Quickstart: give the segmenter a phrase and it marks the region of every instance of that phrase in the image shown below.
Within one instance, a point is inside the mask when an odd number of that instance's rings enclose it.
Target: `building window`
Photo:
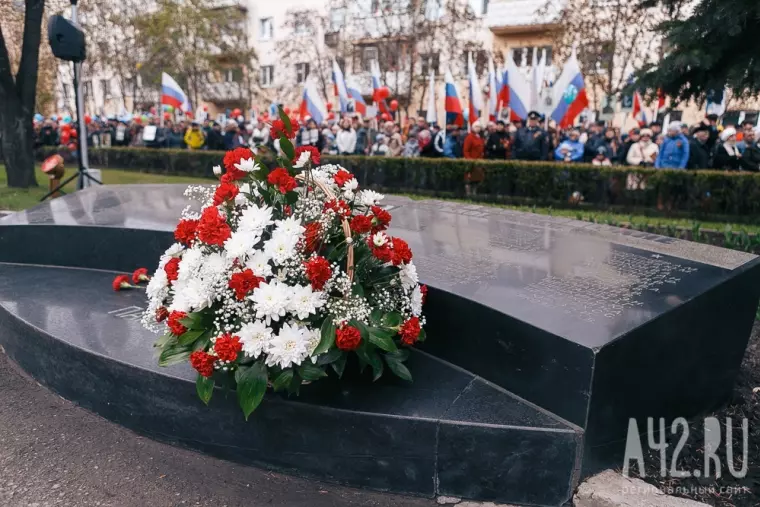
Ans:
[[[242,68],[230,68],[224,70],[224,82],[231,82],[238,83],[242,82],[243,78],[243,73]]]
[[[136,93],[137,79],[133,77],[125,79],[124,84],[124,96],[132,96]]]
[[[463,55],[463,64],[464,74],[467,75],[469,71],[467,67],[468,63],[468,55],[471,55],[473,62],[475,66],[476,74],[481,77],[486,71],[488,59],[488,55],[486,50],[476,50],[474,51],[465,51]]]
[[[111,98],[110,81],[106,79],[102,79],[100,85],[101,83],[101,88],[103,95],[104,100]]]
[[[300,84],[301,83],[305,82],[309,74],[309,63],[297,63],[295,67],[296,67],[296,82]]]
[[[421,62],[421,75],[427,77],[431,69],[431,63],[432,65],[432,70],[436,76],[439,72],[439,53],[431,53],[427,54],[420,54],[419,58]]]
[[[308,23],[307,24],[304,20],[300,20],[295,23],[294,30],[294,34],[297,36],[302,36],[311,35],[312,30]]]
[[[336,8],[330,11],[330,28],[332,32],[342,29],[345,24],[346,14],[346,8]]]
[[[377,47],[371,46],[361,47],[361,68],[363,71],[370,72],[371,70],[372,61],[378,61],[378,51]]]
[[[380,10],[380,0],[370,0],[370,14],[375,15],[379,14]]]
[[[265,18],[260,18],[259,23],[259,38],[263,40],[268,40],[273,38],[273,18],[269,17]]]
[[[260,85],[263,87],[267,87],[272,85],[273,83],[274,68],[273,65],[268,65],[260,67]]]
[[[533,54],[534,46],[527,46],[529,47],[512,48],[512,55],[516,65],[519,67],[527,66],[531,66],[534,64],[533,59]],[[537,57],[539,61],[544,50],[546,51],[546,65],[548,66],[552,64],[552,46],[542,46],[536,47],[537,51]]]
[[[85,81],[83,84],[84,95],[84,99],[87,100],[92,98],[93,96],[93,85],[91,81]]]

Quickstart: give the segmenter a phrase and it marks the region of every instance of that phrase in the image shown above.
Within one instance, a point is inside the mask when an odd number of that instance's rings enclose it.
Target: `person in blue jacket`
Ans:
[[[689,158],[689,141],[681,132],[681,123],[676,121],[669,124],[667,134],[663,141],[657,158],[655,164],[655,168],[662,169],[685,169]]]
[[[584,153],[584,144],[579,141],[580,133],[577,129],[572,129],[568,134],[568,139],[561,142],[554,152],[555,159],[567,162],[579,162],[583,159]]]
[[[460,131],[458,125],[451,125],[447,127],[447,134],[444,142],[443,153],[444,157],[451,158],[462,158],[462,146],[459,137]]]

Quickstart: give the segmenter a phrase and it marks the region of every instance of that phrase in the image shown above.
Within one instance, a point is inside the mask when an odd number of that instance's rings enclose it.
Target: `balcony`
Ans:
[[[484,17],[486,24],[491,31],[497,34],[529,33],[548,30],[556,26],[557,18],[565,2],[564,0],[555,0],[547,13],[539,13],[545,5],[545,0],[493,0],[488,7],[488,15]]]

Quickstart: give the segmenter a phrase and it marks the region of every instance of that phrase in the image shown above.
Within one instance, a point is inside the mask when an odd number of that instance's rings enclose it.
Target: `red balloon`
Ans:
[[[170,113],[166,112],[164,112],[164,120],[170,120],[171,116]]]
[[[68,144],[67,147],[70,152],[74,152],[76,151],[78,147],[77,143],[72,142]]]
[[[399,105],[397,100],[394,99],[389,103],[391,111],[397,111]]]
[[[390,95],[390,90],[386,87],[380,87],[376,92],[379,99],[382,100],[388,98]]]
[[[64,131],[63,133],[62,131],[60,138],[60,142],[62,145],[66,145],[70,142],[71,138],[70,134],[68,131]]]
[[[132,120],[137,124],[141,124],[142,120],[141,121],[141,117],[137,116]]]
[[[284,107],[283,110],[286,115],[289,115],[291,111],[292,110],[288,107]]]
[[[206,112],[208,111],[208,106],[206,105],[203,106],[203,111]]]
[[[61,132],[69,132],[71,129],[71,125],[69,124],[63,124],[60,128]]]
[[[239,108],[235,108],[232,112],[232,115],[235,117],[239,116],[243,113],[242,112]]]
[[[381,116],[381,119],[385,121],[391,121],[392,119],[391,115],[387,113],[383,113]]]
[[[72,129],[68,132],[71,138],[76,139],[78,136],[77,131]]]
[[[88,125],[92,122],[92,118],[88,115],[85,115],[84,120],[85,118],[85,124]]]
[[[330,111],[332,110],[333,106],[333,104],[329,102],[326,105],[327,110]]]
[[[335,113],[333,112],[329,112],[327,116],[328,121],[329,120],[331,120],[335,119]]]
[[[183,114],[189,118],[193,118],[193,113],[190,111],[188,111]]]

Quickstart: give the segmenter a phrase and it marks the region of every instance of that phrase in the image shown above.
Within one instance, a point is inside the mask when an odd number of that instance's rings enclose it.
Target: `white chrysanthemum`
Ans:
[[[292,289],[292,295],[289,300],[288,307],[288,311],[297,316],[301,320],[308,318],[310,314],[316,313],[318,308],[322,307],[326,303],[324,293],[320,291],[313,291],[310,285],[304,286],[294,286]]]
[[[308,355],[314,359],[315,359],[313,355],[321,340],[321,334],[320,329],[307,329],[307,337],[308,343],[307,347]]]
[[[354,177],[351,178],[351,179],[345,182],[342,188],[345,191],[354,191],[358,189],[359,183],[358,185],[358,180]]]
[[[270,240],[265,243],[264,248],[264,253],[271,258],[274,263],[278,265],[282,264],[295,255],[297,245],[299,240],[299,236],[292,236],[285,234],[275,234]]]
[[[248,159],[241,159],[239,163],[234,164],[235,167],[240,170],[246,172],[251,172],[256,171],[260,169],[260,167],[252,157]]]
[[[266,278],[272,276],[272,268],[269,263],[270,257],[260,250],[257,250],[248,260],[246,263],[246,267],[251,269],[255,276]]]
[[[225,241],[224,245],[226,256],[230,260],[238,258],[244,261],[248,256],[253,254],[255,245],[259,242],[260,236],[258,233],[250,232],[246,230],[237,230]]]
[[[167,264],[170,259],[174,257],[178,257],[185,249],[183,245],[179,243],[174,243],[169,247],[161,257],[159,263],[158,270],[162,269]]]
[[[286,314],[289,301],[292,295],[292,289],[288,286],[276,280],[274,280],[269,283],[261,283],[253,292],[249,299],[253,302],[256,313],[256,317],[260,319],[265,319],[268,325],[272,320],[277,321]]]
[[[168,286],[168,278],[164,268],[159,268],[153,275],[146,287],[146,293],[149,299],[153,300],[156,299],[164,299],[166,290]]]
[[[419,285],[417,285],[412,292],[410,301],[411,309],[413,315],[419,317],[422,313],[423,299],[423,295]]]
[[[275,222],[277,227],[273,235],[274,236],[282,234],[299,237],[306,230],[301,224],[299,219],[295,217],[290,217],[283,220],[279,220]]]
[[[197,311],[201,310],[211,305],[214,297],[214,292],[212,288],[200,278],[193,278],[174,285],[174,297],[171,305],[168,310],[172,311],[175,310],[184,312]]]
[[[201,267],[201,275],[205,280],[226,276],[228,269],[231,265],[223,254],[214,252],[206,256]]]
[[[377,247],[381,247],[385,245],[389,242],[389,237],[383,232],[381,231],[376,233],[372,236],[372,240],[373,244]]]
[[[179,268],[178,281],[184,281],[196,277],[198,272],[204,261],[204,255],[200,247],[195,247],[185,251],[179,264]]]
[[[261,353],[265,351],[273,335],[272,329],[266,326],[263,321],[257,320],[256,321],[244,324],[240,330],[236,333],[240,338],[243,348],[243,352],[249,357],[257,358]]]
[[[222,169],[220,165],[217,165],[213,166],[213,174],[217,176],[220,176],[222,173]]]
[[[300,168],[304,167],[310,160],[311,158],[311,154],[309,151],[305,151],[300,154],[300,155],[298,159],[294,165],[292,166],[295,168]]]
[[[321,183],[326,186],[335,185],[331,175],[327,171],[322,168],[317,169],[312,169],[308,174],[310,174],[310,178],[317,182]],[[306,170],[301,173],[304,177],[308,176]]]
[[[260,233],[265,228],[273,223],[272,218],[272,208],[268,206],[261,207],[255,206],[248,206],[241,214],[238,226],[238,230],[244,230],[250,232],[256,232]]]
[[[299,365],[309,354],[310,334],[307,328],[293,324],[285,324],[280,330],[278,334],[269,341],[267,352],[266,365],[271,366],[278,365],[282,368],[286,368],[294,364]]]
[[[414,287],[418,282],[418,276],[416,266],[410,261],[409,263],[401,266],[400,269],[399,274],[402,285],[407,292]]]
[[[371,206],[375,205],[384,198],[384,195],[375,191],[371,190],[364,190],[358,193],[358,200],[360,204],[367,206]]]

